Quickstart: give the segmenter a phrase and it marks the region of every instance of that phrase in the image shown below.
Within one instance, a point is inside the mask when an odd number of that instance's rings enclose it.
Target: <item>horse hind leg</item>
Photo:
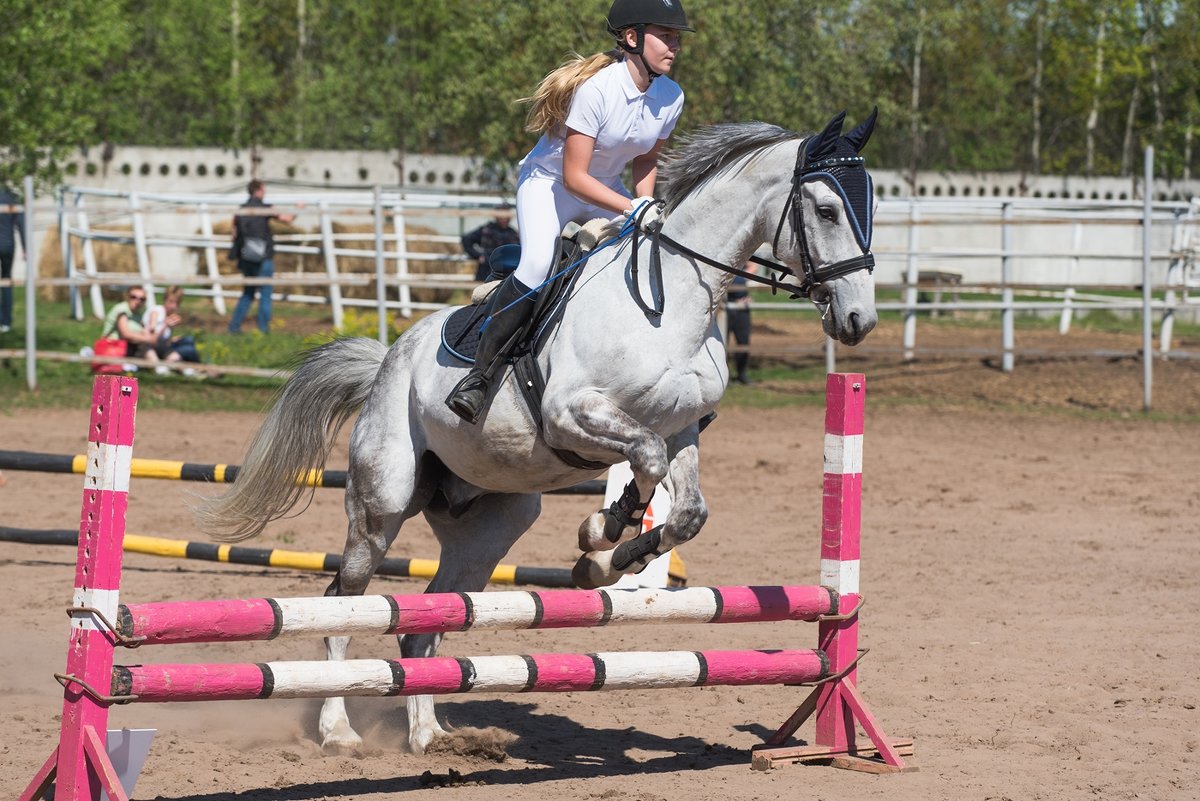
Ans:
[[[418,465],[410,442],[403,445],[394,442],[388,448],[373,448],[367,457],[358,456],[351,448],[351,467],[346,492],[346,509],[349,520],[341,567],[326,592],[326,596],[345,596],[362,595],[396,537],[404,520],[416,514],[428,501],[429,491],[424,482],[418,483]],[[323,703],[319,718],[319,731],[323,751],[333,753],[353,752],[361,747],[362,739],[349,723],[344,698],[331,696]],[[348,635],[325,638],[327,660],[344,661],[351,639]]]
[[[426,508],[425,515],[441,545],[438,570],[425,592],[478,592],[485,588],[495,568],[511,547],[538,517],[541,508],[539,495],[494,494],[478,497],[465,513],[455,519],[443,508]],[[424,753],[431,743],[448,734],[437,719],[432,695],[407,697],[410,749],[415,753]],[[414,634],[401,637],[401,657],[406,658],[426,658],[434,656],[442,639],[442,634]]]

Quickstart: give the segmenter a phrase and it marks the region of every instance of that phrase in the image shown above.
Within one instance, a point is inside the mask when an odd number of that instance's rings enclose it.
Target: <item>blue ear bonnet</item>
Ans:
[[[857,241],[865,253],[871,248],[872,232],[873,183],[864,165],[864,160],[852,144],[843,136],[839,136],[831,144],[822,136],[817,136],[807,151],[804,165],[799,170],[801,182],[811,180],[822,180],[841,197]],[[812,150],[821,151],[817,155]]]

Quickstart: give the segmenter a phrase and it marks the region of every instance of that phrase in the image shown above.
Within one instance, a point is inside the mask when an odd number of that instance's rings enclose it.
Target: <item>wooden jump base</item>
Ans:
[[[335,598],[261,599],[121,605],[118,600],[138,382],[129,377],[101,376],[95,380],[83,498],[66,673],[55,675],[65,688],[59,744],[19,798],[24,801],[42,798],[53,782],[57,801],[97,801],[104,790],[115,801],[128,801],[105,750],[108,708],[112,703],[437,694],[472,692],[563,692],[704,686],[813,685],[812,691],[790,718],[752,756],[752,768],[764,769],[794,761],[823,760],[838,767],[875,772],[908,770],[902,757],[912,754],[912,741],[888,739],[858,693],[859,546],[864,380],[858,373],[828,376],[820,586],[471,593]],[[729,623],[769,620],[817,620],[818,648],[759,651],[691,651],[420,658],[243,664],[164,664],[114,665],[115,646],[271,639],[277,636],[450,631],[472,628],[596,627],[621,623]],[[816,715],[814,745],[785,745],[806,719]],[[860,745],[857,726],[868,736]]]
[[[128,553],[285,569],[325,572],[336,572],[340,567],[342,558],[340,554],[292,551],[279,549],[263,549],[126,534],[122,549]],[[575,587],[569,568],[506,565],[497,565],[490,579],[490,583],[561,588]],[[78,545],[78,532],[71,530],[37,530],[0,527],[0,541],[45,545]],[[376,575],[431,579],[440,565],[437,560],[395,557],[384,558]],[[681,560],[671,560],[670,575],[674,582],[686,583],[685,571]]]
[[[218,483],[231,483],[236,481],[240,465],[191,463],[180,461],[132,458],[130,468],[131,477]],[[23,471],[76,474],[86,474],[87,455],[63,455],[23,451],[0,450],[0,470],[7,469]],[[303,478],[306,486],[345,489],[347,474],[344,470],[313,471]],[[570,487],[551,490],[548,494],[589,495],[605,495],[605,482],[592,479]]]

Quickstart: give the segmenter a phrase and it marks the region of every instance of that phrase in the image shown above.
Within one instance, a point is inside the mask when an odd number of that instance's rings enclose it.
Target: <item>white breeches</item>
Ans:
[[[534,170],[522,173],[518,184],[516,204],[521,251],[520,262],[514,274],[520,282],[529,287],[538,287],[550,274],[563,228],[571,221],[579,223],[599,217],[610,218],[618,215],[584,201],[567,191],[560,178]],[[610,188],[623,195],[630,196],[618,177],[606,183]]]

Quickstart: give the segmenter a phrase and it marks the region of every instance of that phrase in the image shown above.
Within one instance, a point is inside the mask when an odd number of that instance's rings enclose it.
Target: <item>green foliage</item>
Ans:
[[[35,0],[5,0],[0,36],[0,87],[4,87],[4,100],[0,104],[0,183],[17,184],[22,176],[34,175],[43,186],[55,182],[60,174],[59,163],[70,146],[92,140],[97,133],[91,110],[105,93],[105,79],[114,56],[128,50],[133,25],[118,0],[56,0],[52,4]]]
[[[32,172],[51,182],[65,148],[109,142],[134,145],[372,149],[473,154],[503,173],[533,145],[518,98],[528,95],[540,78],[574,50],[587,55],[612,46],[602,24],[609,0],[444,0],[434,3],[411,0],[221,0],[60,0],[54,3],[8,0],[0,33],[0,82],[9,93],[0,110],[0,180]],[[813,130],[844,107],[855,121],[877,104],[882,113],[871,155],[873,165],[912,169],[1082,171],[1090,161],[1098,174],[1129,169],[1130,153],[1154,143],[1166,176],[1182,175],[1200,115],[1200,4],[1192,0],[831,0],[687,0],[687,10],[697,32],[687,35],[674,73],[689,95],[681,130],[713,122],[761,119],[799,130]]]

